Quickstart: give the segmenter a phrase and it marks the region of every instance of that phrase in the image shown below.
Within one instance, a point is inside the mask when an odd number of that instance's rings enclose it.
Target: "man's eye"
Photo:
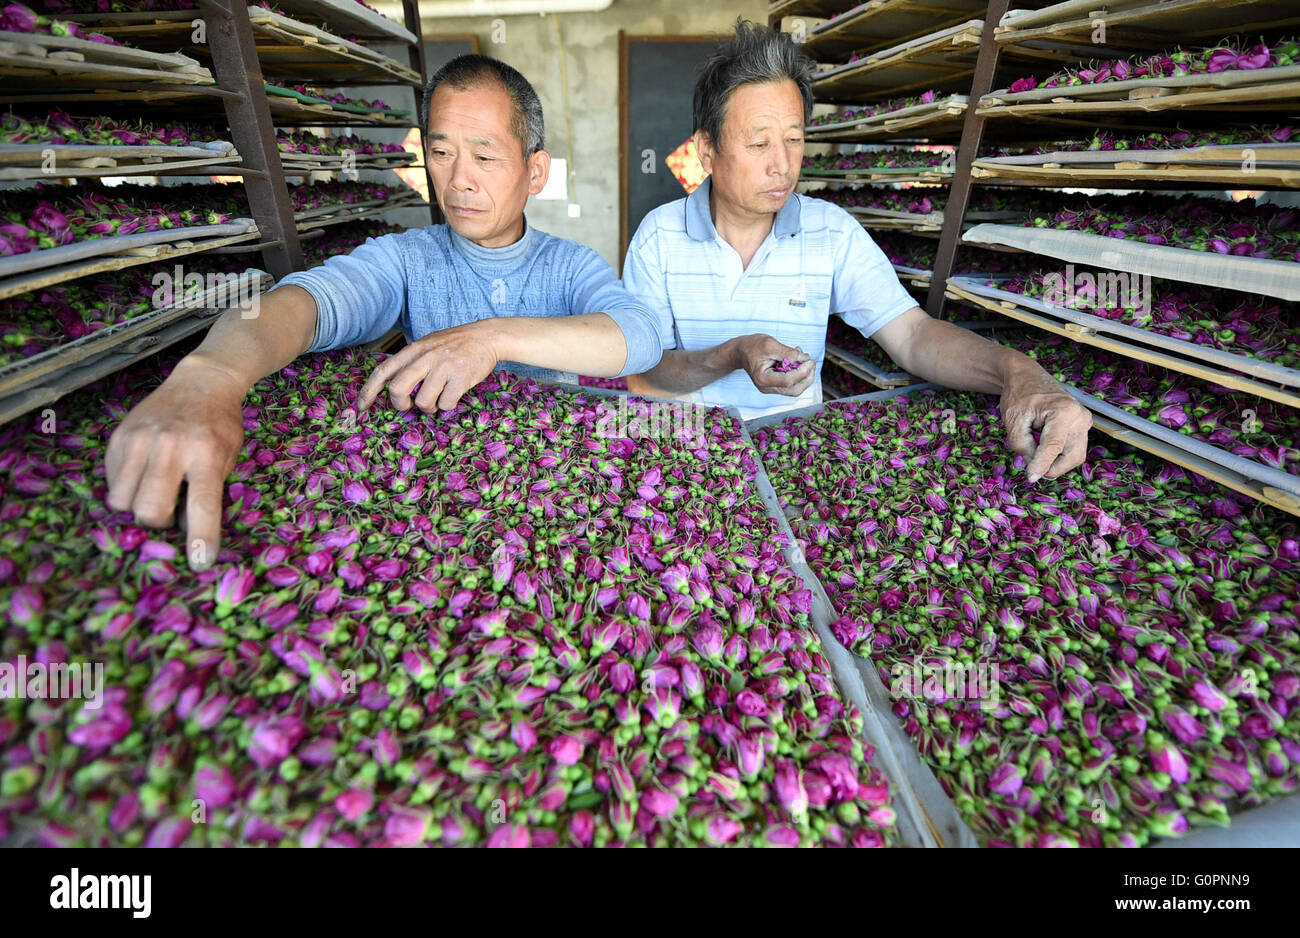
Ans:
[[[764,149],[767,145],[766,141],[759,143],[751,144],[750,147],[752,149]]]

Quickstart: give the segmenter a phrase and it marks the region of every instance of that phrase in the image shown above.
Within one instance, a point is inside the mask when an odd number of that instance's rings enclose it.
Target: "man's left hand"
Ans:
[[[1000,409],[1007,432],[1009,447],[1026,460],[1026,480],[1032,484],[1042,477],[1054,479],[1081,465],[1086,457],[1088,432],[1092,424],[1091,412],[1077,402],[1064,387],[1040,369],[1019,374],[1001,396]],[[1041,430],[1040,441],[1035,445],[1032,430]]]

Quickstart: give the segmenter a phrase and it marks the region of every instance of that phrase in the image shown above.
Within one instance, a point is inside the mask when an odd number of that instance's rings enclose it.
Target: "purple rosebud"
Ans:
[[[561,735],[547,743],[546,752],[559,764],[567,766],[575,765],[582,757],[584,747],[582,742],[576,737],[568,735]]]
[[[1019,767],[1012,764],[1002,763],[995,768],[989,776],[989,789],[994,793],[1004,795],[1015,795],[1023,785],[1023,775]]]
[[[664,818],[672,816],[677,809],[679,804],[677,796],[670,792],[655,788],[644,791],[641,796],[640,801],[641,806],[656,818]]]
[[[348,821],[354,822],[366,814],[372,806],[374,801],[373,794],[367,790],[354,788],[341,793],[336,796],[333,803],[336,810]]]
[[[415,846],[423,842],[430,830],[433,818],[431,810],[423,807],[403,806],[394,809],[385,822],[384,835],[389,844],[396,847]]]
[[[1246,766],[1212,755],[1206,768],[1207,773],[1212,777],[1229,785],[1239,794],[1245,794],[1251,791],[1253,780],[1249,770]]]
[[[1161,744],[1154,747],[1151,751],[1151,762],[1156,771],[1163,772],[1171,777],[1176,784],[1184,784],[1190,778],[1190,771],[1187,763],[1181,752],[1174,747],[1167,744]]]
[[[216,594],[217,602],[222,605],[236,606],[246,598],[255,584],[256,580],[255,574],[250,570],[240,567],[231,567],[224,571],[217,585]]]
[[[747,716],[760,717],[767,713],[767,707],[762,697],[750,690],[743,690],[736,695],[735,702],[738,710]]]
[[[497,828],[489,837],[486,846],[490,848],[502,848],[525,849],[531,847],[531,835],[529,829],[526,825],[509,824]]]
[[[1231,706],[1231,701],[1215,687],[1202,678],[1195,682],[1190,689],[1190,695],[1200,705],[1214,712],[1219,712]]]
[[[9,607],[9,617],[14,623],[26,627],[39,623],[44,610],[44,594],[38,585],[26,583],[15,589],[11,595]]]
[[[195,783],[195,793],[197,798],[205,802],[207,807],[214,809],[223,807],[229,803],[235,791],[234,777],[224,765],[204,764],[198,770]]]

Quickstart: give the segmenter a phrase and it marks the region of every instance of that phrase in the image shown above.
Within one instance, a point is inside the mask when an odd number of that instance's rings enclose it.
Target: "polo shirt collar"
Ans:
[[[705,181],[686,199],[685,224],[687,235],[696,241],[711,241],[718,237],[711,215],[710,205],[711,177],[706,177]],[[776,216],[772,232],[778,238],[793,235],[799,231],[801,210],[799,195],[793,192]]]

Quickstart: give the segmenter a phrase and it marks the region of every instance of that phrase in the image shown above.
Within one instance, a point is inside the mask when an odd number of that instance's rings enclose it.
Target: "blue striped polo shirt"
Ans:
[[[737,407],[745,419],[822,402],[821,378],[829,314],[837,314],[868,337],[894,318],[918,304],[899,281],[889,261],[858,221],[835,204],[793,193],[776,216],[773,228],[745,269],[738,252],[717,233],[710,212],[710,183],[708,179],[688,197],[660,206],[645,217],[630,244],[623,269],[623,284],[656,315],[664,349],[704,349],[745,334],[767,333],[789,347],[800,347],[817,362],[816,379],[799,399],[759,392],[746,372],[737,370],[683,398],[702,404]]]

